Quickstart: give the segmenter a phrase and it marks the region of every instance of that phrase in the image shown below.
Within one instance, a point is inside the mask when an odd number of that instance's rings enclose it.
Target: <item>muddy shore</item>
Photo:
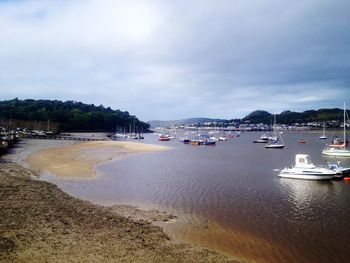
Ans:
[[[34,171],[12,162],[13,163],[0,163],[0,257],[3,262],[234,262],[224,255],[204,249],[198,248],[182,243],[174,243],[161,228],[152,224],[153,221],[166,221],[173,217],[157,211],[146,212],[127,206],[102,207],[69,196],[53,184],[38,180],[38,174]]]

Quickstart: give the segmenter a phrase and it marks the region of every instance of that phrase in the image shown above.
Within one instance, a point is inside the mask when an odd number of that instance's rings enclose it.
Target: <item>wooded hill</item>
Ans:
[[[134,130],[139,131],[145,131],[149,128],[149,124],[141,121],[136,117],[131,115],[126,111],[114,110],[109,107],[100,106],[96,106],[92,104],[85,104],[81,102],[71,101],[64,102],[56,100],[35,100],[31,99],[21,100],[17,99],[0,101],[0,118],[4,124],[7,120],[15,120],[18,124],[18,120],[22,120],[24,123],[47,122],[49,121],[55,125],[59,131],[115,131],[116,129],[129,131],[130,127]]]
[[[328,109],[310,110],[302,112],[285,111],[281,113],[276,115],[276,119],[277,123],[284,124],[302,123],[309,122],[317,122],[330,121],[335,120],[333,121],[338,121],[342,120],[343,116],[343,109],[333,108],[335,109]],[[263,123],[268,124],[272,123],[273,119],[273,115],[265,111],[258,110],[251,113],[242,119],[242,122],[259,123]]]

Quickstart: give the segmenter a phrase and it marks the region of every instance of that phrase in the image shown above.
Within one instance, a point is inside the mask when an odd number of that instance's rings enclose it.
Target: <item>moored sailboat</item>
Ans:
[[[323,132],[322,136],[319,137],[319,139],[327,139],[327,136],[325,134],[325,123],[324,121],[323,128]]]
[[[274,114],[273,136],[272,135],[271,138],[273,137],[274,139],[275,140],[269,140],[269,143],[265,145],[265,148],[272,149],[281,149],[285,147],[285,145],[284,143],[280,132],[277,133],[276,124],[276,117]],[[281,142],[279,144],[278,139],[277,135],[278,137],[279,135]]]
[[[350,157],[350,149],[349,149],[347,144],[346,127],[346,116],[347,114],[346,109],[346,105],[344,101],[344,108],[343,127],[344,125],[343,132],[343,144],[337,145],[330,145],[322,151],[323,156],[324,155],[342,157]]]

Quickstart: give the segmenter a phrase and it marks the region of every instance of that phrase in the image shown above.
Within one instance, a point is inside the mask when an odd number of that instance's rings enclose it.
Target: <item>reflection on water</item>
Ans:
[[[347,223],[350,217],[350,182],[340,181],[321,182],[278,178],[275,169],[280,169],[293,164],[295,154],[300,153],[310,154],[314,164],[321,164],[329,160],[320,155],[325,142],[309,135],[307,144],[297,144],[300,134],[292,133],[284,133],[284,138],[287,148],[280,150],[267,150],[263,145],[251,143],[259,133],[245,133],[239,138],[235,138],[225,142],[220,142],[214,147],[184,145],[174,141],[161,143],[174,147],[170,151],[142,154],[104,164],[97,168],[104,176],[87,180],[68,180],[52,179],[70,194],[101,204],[125,203],[134,204],[150,204],[180,215],[179,223],[165,226],[173,235],[200,245],[214,248],[247,260],[254,260],[258,262],[345,262],[350,260],[350,231]],[[154,135],[148,135],[145,142],[158,143]],[[349,159],[343,159],[343,165],[350,165]]]

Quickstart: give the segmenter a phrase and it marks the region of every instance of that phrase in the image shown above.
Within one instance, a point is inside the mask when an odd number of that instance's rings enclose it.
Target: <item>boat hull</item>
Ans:
[[[284,178],[300,179],[309,180],[329,180],[334,178],[334,175],[332,174],[324,174],[320,175],[308,174],[288,173],[284,173],[282,172],[277,176]]]
[[[254,140],[253,143],[266,143],[264,144],[268,143],[268,140],[256,139],[258,140]]]
[[[160,138],[157,140],[162,141],[170,141],[170,138]]]
[[[270,149],[281,149],[285,147],[285,145],[282,145],[277,144],[273,145],[265,145],[265,148]]]
[[[324,155],[332,156],[345,157],[350,157],[350,152],[349,150],[339,149],[325,149],[327,150],[323,150],[322,153]]]

